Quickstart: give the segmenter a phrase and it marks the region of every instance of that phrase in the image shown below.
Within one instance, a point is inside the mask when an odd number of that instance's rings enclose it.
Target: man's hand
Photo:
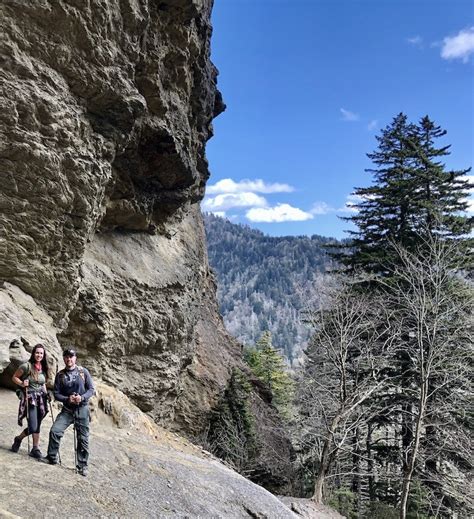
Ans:
[[[74,404],[78,404],[81,402],[82,398],[81,396],[77,394],[74,394],[69,396],[69,402]]]

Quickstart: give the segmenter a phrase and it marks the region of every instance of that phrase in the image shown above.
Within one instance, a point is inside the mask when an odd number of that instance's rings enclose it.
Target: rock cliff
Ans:
[[[162,423],[191,435],[200,432],[239,355],[239,347],[225,332],[216,307],[214,281],[208,267],[199,203],[209,174],[204,145],[212,134],[212,119],[225,108],[216,86],[217,71],[210,60],[210,0],[4,0],[1,5],[0,201],[0,372],[24,356],[35,342],[45,342],[55,365],[60,361],[62,345],[75,343],[82,362],[90,368],[94,376],[122,390],[142,409]],[[9,377],[5,372],[0,382],[6,384]]]
[[[209,270],[203,224],[199,206],[209,174],[204,145],[212,134],[212,120],[225,108],[216,86],[217,71],[210,60],[210,0],[2,0],[0,12],[0,386],[11,387],[11,375],[37,342],[45,343],[53,373],[62,365],[61,350],[68,344],[77,347],[80,363],[89,368],[95,380],[103,386],[123,393],[157,423],[193,439],[205,439],[210,416],[223,394],[234,366],[241,366],[241,346],[227,334],[217,309],[215,280]],[[273,433],[274,410],[255,393],[254,402],[265,424],[259,424],[264,446],[259,464],[260,481],[276,491],[289,488],[290,476],[279,459],[290,460],[291,449],[287,438]],[[273,461],[275,448],[280,457]]]

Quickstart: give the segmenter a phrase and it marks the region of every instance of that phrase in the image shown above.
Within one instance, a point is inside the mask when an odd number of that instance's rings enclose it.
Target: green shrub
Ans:
[[[356,504],[356,499],[355,494],[348,489],[344,488],[340,488],[332,492],[328,500],[328,505],[335,509],[344,516],[348,519],[357,519],[358,515],[355,504]]]

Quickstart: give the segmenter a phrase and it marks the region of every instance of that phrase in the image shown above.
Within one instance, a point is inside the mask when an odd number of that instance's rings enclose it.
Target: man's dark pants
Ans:
[[[89,412],[88,405],[78,406],[74,411],[64,407],[57,417],[50,431],[49,437],[48,452],[47,456],[51,460],[57,460],[60,441],[63,436],[66,429],[76,421],[77,441],[77,458],[78,468],[87,466],[89,454]]]

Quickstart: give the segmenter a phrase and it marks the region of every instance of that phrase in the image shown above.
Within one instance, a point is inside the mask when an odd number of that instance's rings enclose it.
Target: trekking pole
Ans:
[[[74,409],[73,414],[73,421],[74,441],[74,445],[75,465],[75,473],[77,474],[78,471],[77,466],[77,438],[76,419],[76,409]]]
[[[54,418],[53,409],[51,401],[48,396],[48,400],[50,411],[51,416],[52,420],[52,425],[54,425]],[[63,466],[62,465],[61,458],[59,450],[58,451],[58,457],[59,465]]]
[[[30,451],[30,439],[29,420],[29,412],[28,393],[28,388],[29,387],[25,386],[25,398],[26,408],[27,428],[27,432],[28,450],[28,454]]]

